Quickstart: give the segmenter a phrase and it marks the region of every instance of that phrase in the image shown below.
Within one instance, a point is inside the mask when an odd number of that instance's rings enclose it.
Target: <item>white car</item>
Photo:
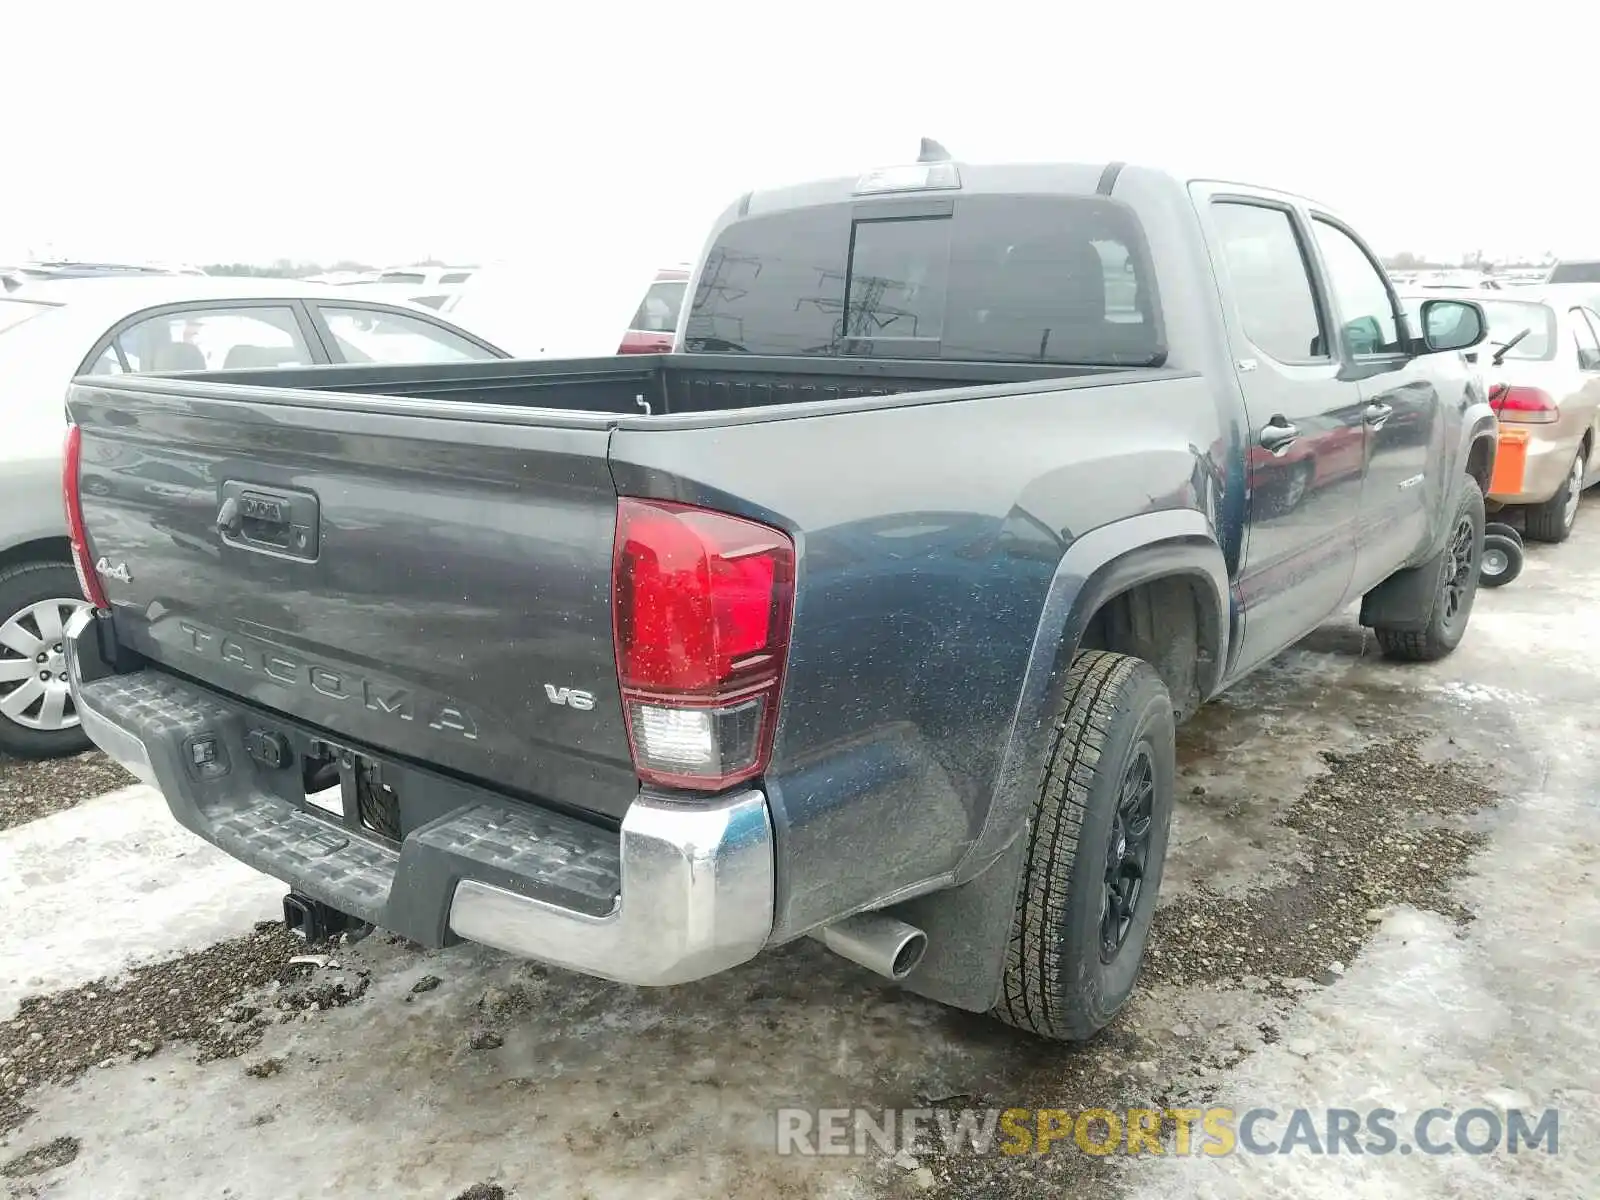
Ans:
[[[305,366],[345,362],[434,363],[511,357],[504,350],[419,307],[352,294],[350,289],[285,280],[176,275],[46,281],[0,294],[0,530],[0,753],[43,758],[86,748],[68,688],[62,645],[63,622],[84,602],[72,562],[61,494],[61,453],[64,425],[63,397],[69,380],[78,375]],[[140,484],[153,495],[194,482],[152,476]]]

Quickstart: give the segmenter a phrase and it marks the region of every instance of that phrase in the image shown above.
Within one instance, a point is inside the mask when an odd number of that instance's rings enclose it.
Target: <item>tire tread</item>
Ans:
[[[993,1014],[1010,1025],[1052,1038],[1078,1036],[1083,1019],[1060,993],[1057,932],[1064,919],[1069,887],[1090,788],[1114,717],[1117,700],[1144,662],[1131,656],[1103,651],[1083,651],[1069,669],[1062,713],[1056,724],[1034,818],[1030,823],[1017,914],[1008,943],[1001,999]]]

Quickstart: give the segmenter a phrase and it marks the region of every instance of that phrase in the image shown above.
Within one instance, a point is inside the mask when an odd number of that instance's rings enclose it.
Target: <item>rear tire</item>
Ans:
[[[1014,1026],[1056,1040],[1086,1040],[1105,1026],[1127,1002],[1138,976],[1163,870],[1174,793],[1174,715],[1166,687],[1150,664],[1128,655],[1092,650],[1079,655],[1071,667],[1046,774],[1029,826],[1027,855],[1004,970],[1002,998],[993,1015]]]
[[[1436,573],[1433,605],[1426,625],[1420,629],[1374,626],[1374,633],[1386,656],[1403,661],[1437,661],[1452,652],[1465,634],[1480,579],[1485,520],[1484,497],[1476,480],[1467,476],[1444,549],[1426,567]]]
[[[1525,527],[1527,536],[1536,541],[1555,544],[1565,541],[1570,535],[1574,527],[1582,491],[1582,483],[1586,468],[1585,456],[1580,449],[1566,479],[1555,495],[1542,504],[1527,507]]]
[[[59,719],[47,704],[45,689],[59,694],[67,666],[58,646],[63,646],[56,623],[63,623],[74,606],[84,605],[75,569],[65,562],[34,561],[0,570],[0,752],[26,758],[51,758],[80,752],[92,745],[81,729],[71,698],[62,699]],[[19,710],[8,716],[7,707]],[[40,633],[51,635],[41,640]]]

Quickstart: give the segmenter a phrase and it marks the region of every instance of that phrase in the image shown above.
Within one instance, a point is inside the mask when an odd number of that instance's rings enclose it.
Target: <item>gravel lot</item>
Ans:
[[[96,749],[70,758],[42,763],[16,759],[0,753],[0,831],[74,806],[83,801],[135,783],[132,776]]]
[[[1600,684],[1587,610],[1600,576],[1600,510],[1591,501],[1567,546],[1533,549],[1521,581],[1481,597],[1466,644],[1448,662],[1421,668],[1387,665],[1348,617],[1332,624],[1198,716],[1180,737],[1181,800],[1149,969],[1133,1005],[1088,1047],[1055,1047],[903,994],[805,940],[713,980],[663,992],[617,987],[465,946],[428,953],[382,934],[291,964],[308,949],[255,922],[271,915],[272,892],[162,828],[159,803],[137,788],[89,800],[122,782],[92,756],[42,767],[0,763],[0,802],[14,828],[0,835],[0,894],[35,895],[63,929],[47,945],[28,919],[0,928],[0,956],[25,982],[0,1024],[0,1177],[12,1196],[300,1196],[374,1193],[426,1197],[1041,1197],[1091,1193],[1153,1200],[1192,1196],[1579,1197],[1600,1173],[1593,1113],[1600,1046],[1600,817],[1590,797]],[[1460,1108],[1513,1102],[1563,1109],[1559,1157],[1106,1159],[1076,1154],[795,1159],[772,1154],[772,1111],[780,1106],[1173,1106],[1202,1103]],[[108,802],[142,814],[114,837],[117,869],[87,878],[80,915],[114,917],[123,957],[71,927],[71,877],[23,888],[58,853],[86,863],[114,823]]]

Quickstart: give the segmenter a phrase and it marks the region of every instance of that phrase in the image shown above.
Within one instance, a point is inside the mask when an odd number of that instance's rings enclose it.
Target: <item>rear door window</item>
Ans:
[[[713,247],[699,278],[686,328],[687,349],[700,352],[938,358],[969,361],[1073,363],[1101,365],[1158,363],[1165,353],[1149,257],[1137,219],[1123,204],[1101,197],[974,195],[944,200],[844,203],[749,219],[729,227]]]
[[[373,362],[396,364],[415,364],[488,360],[499,356],[449,329],[421,318],[382,310],[328,305],[318,305],[343,361],[352,363]]]
[[[312,365],[316,361],[306,342],[295,313],[291,307],[251,306],[231,308],[201,307],[165,312],[134,324],[116,335],[115,342],[131,371],[148,372],[262,368]]]

